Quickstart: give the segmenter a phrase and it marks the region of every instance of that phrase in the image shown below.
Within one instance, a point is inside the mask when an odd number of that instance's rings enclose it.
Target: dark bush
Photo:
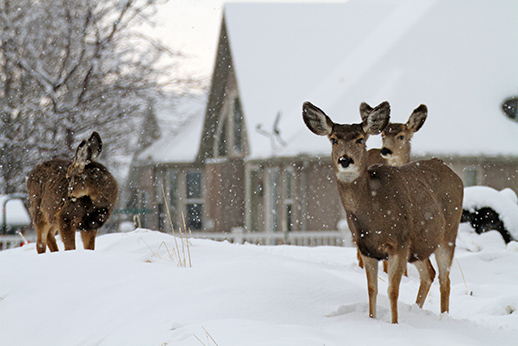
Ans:
[[[492,209],[488,207],[477,209],[473,212],[467,210],[463,210],[461,222],[469,222],[475,230],[477,234],[479,234],[493,230],[498,231],[502,236],[505,242],[508,243],[513,240],[510,234],[499,217],[499,214]]]

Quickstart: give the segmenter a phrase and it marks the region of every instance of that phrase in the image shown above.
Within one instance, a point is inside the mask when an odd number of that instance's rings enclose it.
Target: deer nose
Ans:
[[[353,163],[354,163],[353,159],[350,158],[346,156],[343,156],[339,158],[338,163],[344,168],[350,167],[348,166]]]
[[[386,156],[392,155],[393,152],[389,149],[385,147],[384,146],[381,150],[381,155]]]

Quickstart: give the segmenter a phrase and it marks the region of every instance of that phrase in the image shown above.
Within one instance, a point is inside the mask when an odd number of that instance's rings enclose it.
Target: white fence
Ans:
[[[296,231],[284,233],[278,232],[261,233],[257,232],[246,232],[241,228],[233,228],[231,232],[225,232],[221,233],[213,232],[193,232],[191,237],[218,240],[226,240],[230,242],[242,244],[245,243],[267,245],[279,245],[284,244],[306,246],[321,246],[325,245],[340,246],[349,243],[350,236],[347,232],[341,231]]]
[[[228,232],[192,232],[191,237],[196,238],[209,239],[219,241],[227,240],[229,242],[241,244],[245,243],[267,245],[280,245],[285,244],[289,245],[310,246],[323,246],[327,245],[336,246],[350,246],[350,233],[343,231],[295,231],[286,233],[274,232],[265,233],[253,232],[246,232],[241,228],[235,228]],[[18,235],[6,235],[0,237],[0,250],[15,248],[28,241],[35,242],[35,236],[29,236],[27,240]]]

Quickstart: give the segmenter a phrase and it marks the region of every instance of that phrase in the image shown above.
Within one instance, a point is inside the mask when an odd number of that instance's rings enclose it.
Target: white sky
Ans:
[[[152,36],[160,39],[173,50],[180,50],[188,57],[181,62],[181,71],[190,72],[199,77],[207,77],[211,75],[215,57],[217,41],[220,27],[223,4],[230,1],[220,0],[170,0],[165,4],[160,6],[155,20],[157,24],[155,28],[146,31]],[[312,2],[345,2],[345,0],[313,0]],[[253,2],[280,2],[273,0],[255,0]],[[282,0],[282,2],[305,2],[300,0]],[[251,2],[250,0],[233,0],[230,2]]]

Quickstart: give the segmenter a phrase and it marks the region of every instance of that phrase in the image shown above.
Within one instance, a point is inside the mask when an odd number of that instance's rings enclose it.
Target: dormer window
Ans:
[[[233,137],[234,149],[236,152],[243,153],[243,133],[242,129],[243,123],[243,113],[240,100],[238,97],[233,99],[233,131]]]
[[[240,156],[244,153],[244,133],[243,129],[244,125],[244,118],[241,103],[239,97],[234,97],[231,102],[230,102],[222,108],[222,114],[220,118],[216,144],[215,152],[217,157]]]

